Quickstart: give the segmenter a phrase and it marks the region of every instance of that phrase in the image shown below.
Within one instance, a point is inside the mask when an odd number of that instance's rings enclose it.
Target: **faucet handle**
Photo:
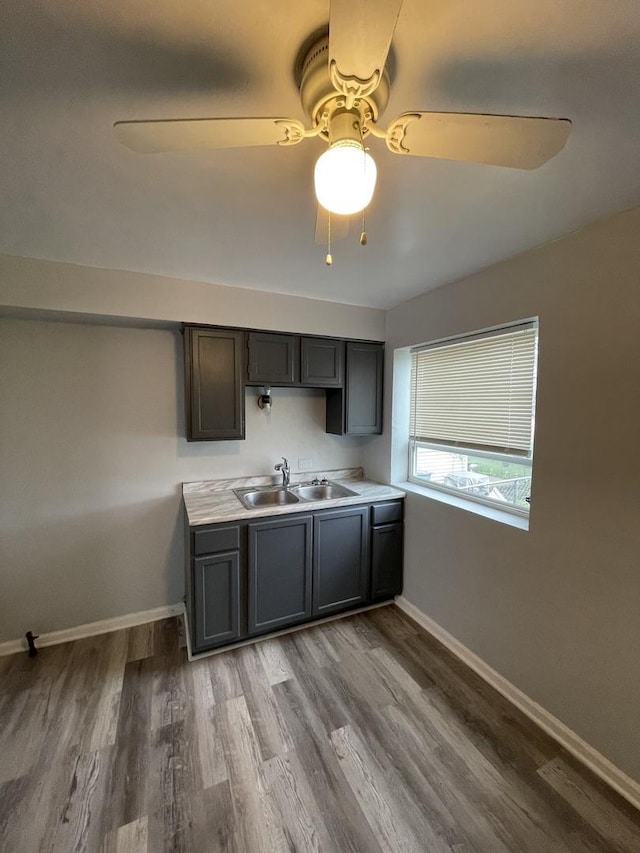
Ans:
[[[283,461],[281,463],[277,463],[274,467],[274,471],[275,470],[279,471],[283,469],[287,469],[289,466],[288,460],[284,457],[281,457]]]

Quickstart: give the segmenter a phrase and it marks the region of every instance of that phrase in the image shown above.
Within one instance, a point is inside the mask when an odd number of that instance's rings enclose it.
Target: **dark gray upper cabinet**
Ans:
[[[248,634],[256,634],[278,629],[290,624],[303,621],[311,616],[312,563],[312,515],[295,515],[287,518],[248,524]]]
[[[185,370],[186,436],[189,441],[245,439],[245,385],[313,387],[326,389],[326,432],[339,435],[368,435],[382,433],[382,396],[384,344],[266,332],[195,326],[184,324]]]
[[[248,337],[248,383],[253,384],[266,384],[283,386],[300,384],[300,340],[298,336],[280,334],[256,332],[249,332]]]
[[[324,388],[333,387],[341,387],[343,383],[344,341],[333,339],[314,338],[302,337],[301,342],[301,385],[306,386],[315,386]]]
[[[240,557],[237,551],[195,558],[193,561],[192,598],[191,606],[194,652],[233,642],[240,638]]]
[[[346,366],[344,388],[327,391],[326,431],[335,434],[369,435],[382,433],[383,368],[384,345],[376,343],[364,343],[348,341],[346,345]]]
[[[380,434],[382,430],[382,401],[383,359],[384,347],[379,344],[347,342],[346,418],[344,431],[348,434]]]
[[[185,370],[186,431],[188,440],[212,440],[245,439],[244,411],[244,365],[245,335],[243,331],[224,330],[184,327]]]
[[[368,593],[368,556],[369,510],[368,506],[337,510],[314,515],[313,594],[313,616],[320,616],[366,602]]]

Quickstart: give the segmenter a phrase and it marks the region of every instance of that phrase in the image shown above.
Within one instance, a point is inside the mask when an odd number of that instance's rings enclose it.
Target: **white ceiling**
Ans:
[[[311,170],[324,144],[313,139],[293,148],[263,148],[142,156],[117,145],[111,128],[115,120],[228,116],[288,116],[304,120],[292,71],[300,43],[328,21],[329,0],[179,0],[3,0],[0,39],[0,252],[109,268],[130,270],[386,308],[616,211],[640,204],[640,2],[636,0],[405,0],[393,44],[397,64],[390,102],[382,123],[407,110],[425,109],[568,117],[575,123],[566,150],[539,170],[531,172],[391,155],[379,139],[369,143],[378,165],[378,188],[367,220],[368,246],[358,246],[359,224],[353,226],[350,241],[335,245],[333,267],[324,266],[324,248],[314,243],[315,208]]]

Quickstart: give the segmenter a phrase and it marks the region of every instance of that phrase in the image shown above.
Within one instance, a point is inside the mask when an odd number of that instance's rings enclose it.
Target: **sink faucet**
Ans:
[[[277,463],[274,467],[276,471],[282,471],[282,487],[286,489],[289,487],[290,481],[290,469],[288,461],[285,457],[281,457],[283,461],[281,463]]]

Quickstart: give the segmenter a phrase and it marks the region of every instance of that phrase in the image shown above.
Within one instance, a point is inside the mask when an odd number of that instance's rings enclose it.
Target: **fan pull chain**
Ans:
[[[327,266],[332,266],[331,243],[331,212],[329,212],[328,219],[328,224],[327,247],[327,253],[325,258],[325,262]]]
[[[361,246],[365,246],[367,244],[366,223],[366,207],[362,212],[362,227],[360,236],[359,241]],[[355,125],[360,135],[360,139],[363,150],[366,150],[364,146],[364,136],[361,122],[356,122]]]
[[[363,208],[362,217],[362,228],[359,243],[360,241],[360,245],[364,246],[367,244],[366,223],[366,213]]]

